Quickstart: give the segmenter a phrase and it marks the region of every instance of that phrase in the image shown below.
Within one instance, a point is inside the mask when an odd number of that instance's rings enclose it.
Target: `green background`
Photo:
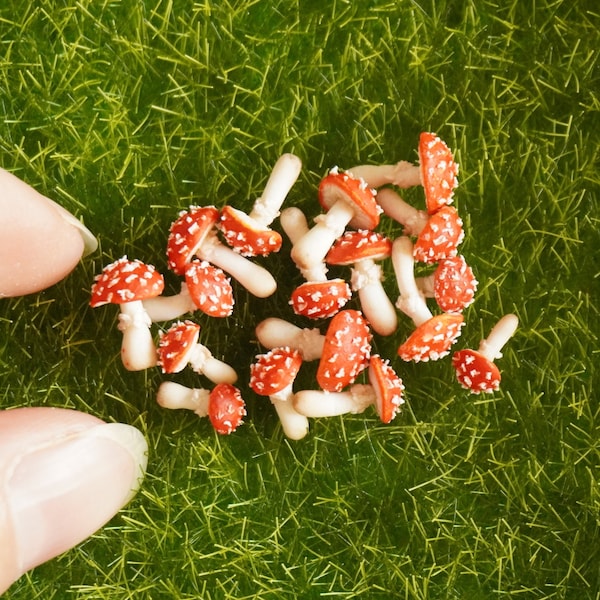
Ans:
[[[51,599],[258,598],[600,598],[598,355],[599,81],[600,15],[593,0],[333,2],[297,1],[69,0],[4,1],[0,10],[0,164],[81,217],[99,238],[100,248],[64,281],[42,293],[0,302],[0,407],[36,405],[71,407],[140,427],[150,445],[148,476],[135,500],[90,540],[25,576],[5,595],[11,600]],[[315,188],[328,167],[415,160],[419,132],[436,131],[454,151],[461,168],[455,200],[467,234],[461,250],[481,282],[457,347],[474,347],[504,312],[516,312],[521,326],[501,358],[502,388],[493,395],[471,396],[457,385],[449,359],[427,364],[403,364],[394,352],[413,327],[402,315],[397,334],[374,338],[374,350],[389,358],[406,385],[406,409],[389,427],[380,424],[374,412],[312,421],[310,434],[301,442],[286,441],[269,400],[254,396],[247,386],[249,364],[261,349],[254,337],[254,325],[267,315],[294,319],[286,300],[302,279],[290,259],[287,240],[281,253],[259,261],[280,280],[277,294],[261,301],[235,286],[236,308],[231,318],[212,321],[198,314],[204,343],[219,357],[237,367],[249,414],[243,427],[223,438],[191,413],[161,410],[154,400],[161,372],[128,373],[121,367],[115,307],[88,308],[93,275],[123,254],[152,263],[166,276],[168,294],[178,290],[179,280],[167,271],[164,250],[169,225],[179,211],[192,204],[230,204],[249,211],[279,154],[292,151],[303,160],[303,171],[285,203],[302,207],[311,219],[318,213]],[[315,388],[315,364],[304,365],[295,388]],[[386,288],[393,299],[397,293],[390,264],[385,264]],[[188,371],[175,379],[187,385],[207,385]],[[385,218],[379,229],[393,237],[402,229]],[[407,190],[406,199],[422,207],[422,189]]]

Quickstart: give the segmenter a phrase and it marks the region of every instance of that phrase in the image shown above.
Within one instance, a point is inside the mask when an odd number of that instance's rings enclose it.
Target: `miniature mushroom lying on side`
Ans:
[[[201,259],[213,264],[228,273],[242,285],[252,294],[258,297],[267,297],[275,292],[277,285],[272,275],[265,269],[259,265],[249,260],[222,243],[217,237],[216,226],[220,217],[218,209],[213,206],[198,207],[193,205],[186,211],[181,211],[177,219],[172,223],[167,243],[167,255],[169,268],[179,275],[184,275],[187,264],[196,256]]]
[[[169,330],[162,334],[158,347],[158,364],[162,369],[163,373],[176,373],[181,371],[189,364],[196,373],[202,374],[215,383],[235,383],[237,379],[237,373],[231,366],[213,357],[208,348],[198,342],[200,329],[200,325],[188,320],[174,323]]]
[[[462,387],[474,393],[498,391],[501,379],[500,371],[493,361],[502,356],[501,349],[514,334],[518,326],[518,317],[513,314],[507,314],[502,317],[491,330],[487,338],[481,341],[478,350],[466,349],[455,352],[452,358],[452,362],[456,372],[457,378]]]
[[[269,397],[280,419],[283,430],[287,437],[294,440],[299,440],[306,436],[309,428],[308,419],[296,411],[292,402],[293,393],[292,389],[295,378],[302,364],[302,357],[299,351],[286,347],[277,347],[264,354],[258,355],[255,362],[251,365],[250,380],[249,385],[254,392],[260,395]]]
[[[127,370],[134,371],[142,370],[155,366],[157,362],[156,347],[150,330],[151,320],[144,307],[143,301],[160,295],[164,288],[164,278],[152,265],[148,265],[139,260],[130,260],[125,256],[105,267],[102,273],[96,277],[92,287],[90,304],[93,308],[110,303],[120,305],[119,328],[123,335],[121,349],[121,356],[123,364]]]
[[[208,417],[216,432],[223,435],[231,434],[241,424],[246,412],[245,403],[238,388],[228,383],[217,384],[212,390],[201,388],[189,388],[175,382],[166,381],[160,384],[157,394],[157,403],[164,408],[173,409],[185,409],[190,410],[200,417]]]
[[[299,285],[291,294],[290,303],[295,313],[312,319],[330,318],[340,310],[351,298],[351,289],[347,282],[340,278],[326,279],[327,268],[324,262],[320,261],[306,268],[299,264],[297,266],[307,281]],[[282,211],[280,217],[280,223],[293,245],[306,234],[309,230],[304,213],[296,207],[289,207]]]
[[[385,291],[382,284],[382,268],[374,261],[380,261],[390,256],[392,243],[387,237],[377,232],[365,230],[348,231],[335,242],[326,257],[327,264],[352,266],[351,277],[351,289],[358,292],[362,311],[374,331],[384,336],[391,335],[397,328],[397,317],[395,308]]]
[[[369,406],[374,405],[382,423],[390,423],[398,413],[405,401],[402,396],[404,389],[402,381],[389,364],[389,361],[383,359],[378,355],[372,355],[369,360],[369,384],[353,384],[346,391],[328,392],[321,390],[302,390],[297,392],[294,397],[294,406],[298,412],[312,418],[341,415],[348,413],[354,414],[361,413]]]
[[[463,313],[444,313],[433,316],[427,305],[424,297],[416,284],[414,272],[413,244],[408,237],[402,236],[393,241],[392,252],[392,260],[400,293],[396,306],[405,314],[413,320],[416,328],[406,341],[398,349],[398,355],[405,361],[421,361],[436,360],[445,356],[449,353],[451,345],[457,340],[464,322]]]
[[[351,168],[351,172],[357,177],[363,178],[371,187],[378,188],[387,184],[393,184],[401,188],[411,187],[417,185],[422,185],[424,189],[428,214],[433,214],[443,206],[452,203],[454,191],[458,184],[458,165],[454,160],[452,153],[446,144],[435,133],[423,132],[420,136],[418,149],[420,165],[416,166],[406,161],[401,161],[393,165],[363,165]]]
[[[294,244],[291,254],[294,262],[302,268],[309,268],[323,261],[334,240],[342,235],[347,225],[357,229],[375,229],[379,223],[381,210],[376,201],[376,192],[368,186],[364,180],[356,178],[349,172],[341,172],[335,167],[320,182],[318,193],[318,199],[321,206],[327,212],[316,217],[314,226]]]
[[[220,220],[218,226],[228,244],[235,250],[244,256],[265,256],[273,252],[279,251],[282,243],[281,235],[269,227],[274,219],[278,216],[279,210],[291,188],[299,176],[301,168],[301,160],[293,154],[285,153],[278,159],[267,182],[262,196],[255,201],[252,210],[248,215],[241,211],[230,206],[224,206],[221,210]]]

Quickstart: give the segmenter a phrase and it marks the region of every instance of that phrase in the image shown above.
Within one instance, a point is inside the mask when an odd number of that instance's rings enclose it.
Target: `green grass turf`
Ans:
[[[151,445],[147,479],[133,503],[84,544],[26,575],[5,596],[9,599],[373,598],[438,599],[541,598],[600,599],[598,337],[600,22],[598,2],[582,0],[301,1],[45,0],[35,3],[5,0],[0,9],[0,163],[84,219],[100,238],[100,249],[63,282],[40,294],[0,302],[0,407],[35,405],[72,407],[140,427]],[[219,438],[208,422],[186,412],[164,411],[154,403],[155,390],[164,377],[157,371],[127,374],[119,364],[115,309],[87,307],[92,276],[123,253],[153,263],[166,274],[164,249],[168,227],[179,210],[191,204],[228,203],[246,210],[261,192],[272,164],[283,151],[298,153],[305,166],[287,201],[316,216],[316,185],[328,167],[415,159],[418,134],[434,130],[453,148],[462,171],[455,201],[468,233],[462,248],[481,284],[457,347],[475,346],[502,313],[516,311],[522,324],[499,361],[504,377],[499,393],[472,397],[456,384],[449,360],[417,365],[402,364],[394,352],[412,325],[403,318],[395,336],[375,339],[375,350],[390,358],[406,384],[407,409],[390,426],[382,426],[371,409],[362,415],[312,421],[309,436],[298,443],[285,440],[270,403],[247,390],[248,365],[259,348],[252,332],[256,321],[271,314],[292,318],[286,296],[301,279],[284,251],[261,262],[281,279],[278,295],[259,301],[236,286],[236,312],[227,320],[202,319],[204,342],[220,357],[238,367],[250,415],[235,435]],[[313,365],[305,365],[296,387],[315,387]],[[185,372],[177,379],[191,386],[204,382]],[[389,295],[397,294],[390,265],[386,266]],[[177,291],[178,279],[166,273],[168,292]],[[384,219],[381,230],[397,236],[399,229]],[[422,189],[405,194],[415,204],[422,202]]]

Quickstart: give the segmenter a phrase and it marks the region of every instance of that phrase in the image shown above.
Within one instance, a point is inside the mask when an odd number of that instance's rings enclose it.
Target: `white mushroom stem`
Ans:
[[[292,401],[293,393],[292,389],[293,383],[290,384],[275,394],[270,395],[269,397],[276,411],[281,422],[282,428],[286,436],[291,439],[296,440],[302,439],[308,433],[309,427],[308,420],[306,416],[297,412]]]
[[[227,272],[252,294],[261,298],[267,297],[273,294],[277,288],[277,284],[274,278],[266,269],[244,257],[220,242],[214,230],[207,235],[203,244],[195,253],[198,257],[209,262]]]
[[[414,272],[413,243],[407,236],[402,236],[394,240],[392,247],[392,261],[400,294],[395,306],[414,321],[414,323],[417,327],[428,320],[433,316],[427,305],[424,297],[416,284]]]
[[[385,291],[382,284],[382,271],[381,266],[377,264],[371,259],[363,259],[355,263],[351,275],[351,285],[353,290],[358,292],[362,310],[373,330],[384,336],[392,334],[397,329],[397,316],[395,308]]]
[[[292,258],[300,269],[308,269],[317,265],[322,262],[335,240],[343,234],[347,225],[354,216],[354,208],[344,200],[337,200],[329,209],[327,213],[318,215],[315,219],[315,225],[294,244],[291,253]]]
[[[413,164],[407,161],[399,161],[398,163],[389,165],[364,165],[356,166],[349,170],[353,176],[364,179],[371,188],[378,188],[387,184],[392,184],[402,188],[406,188],[418,185],[422,185],[421,172],[420,167]]]
[[[255,333],[259,342],[265,347],[269,349],[287,346],[300,352],[304,361],[310,361],[318,359],[322,354],[325,337],[317,328],[301,328],[280,318],[273,317],[262,320],[256,327]]]
[[[435,286],[435,276],[432,272],[432,274],[424,276],[419,277],[415,277],[415,282],[418,288],[423,295],[427,298],[431,298],[435,297],[434,284]]]
[[[164,381],[159,387],[157,393],[157,402],[161,407],[171,409],[185,409],[193,411],[200,417],[206,417],[208,413],[210,390],[202,388],[189,388],[176,382]]]
[[[385,214],[403,226],[405,235],[414,236],[418,236],[426,225],[429,217],[426,211],[417,209],[408,203],[398,194],[393,189],[385,188],[378,191],[377,198],[377,202]]]
[[[214,383],[227,383],[234,384],[237,380],[237,373],[231,366],[215,358],[207,347],[199,343],[193,348],[188,362],[193,370],[199,374],[203,374]]]
[[[296,207],[290,207],[283,210],[280,215],[280,223],[284,231],[294,246],[309,230],[307,220],[302,210]],[[296,263],[302,275],[306,281],[326,281],[327,266],[321,261],[306,268]]]
[[[290,153],[285,153],[277,161],[274,166],[261,197],[256,200],[249,215],[253,219],[265,226],[269,226],[272,222],[279,214],[279,210],[291,188],[297,179],[300,173],[302,165],[300,158]]]
[[[188,290],[187,286],[184,281],[181,285],[181,291],[177,294],[166,296],[159,296],[145,300],[143,302],[144,307],[152,322],[158,322],[174,320],[187,313],[196,311],[197,307],[194,303]]]
[[[501,349],[514,334],[518,326],[518,317],[513,314],[507,314],[502,317],[491,330],[487,338],[481,341],[478,351],[490,361],[494,361],[502,356]]]
[[[157,364],[157,352],[152,334],[150,330],[151,320],[144,308],[142,301],[134,301],[128,303],[120,304],[120,310],[118,328],[122,332],[121,357],[124,367],[130,371],[138,371],[153,367]]]
[[[364,412],[368,406],[375,404],[376,400],[376,395],[373,387],[368,384],[354,384],[345,391],[337,392],[328,392],[321,390],[302,390],[295,393],[293,402],[297,412],[311,418],[327,417],[348,414],[356,414]]]

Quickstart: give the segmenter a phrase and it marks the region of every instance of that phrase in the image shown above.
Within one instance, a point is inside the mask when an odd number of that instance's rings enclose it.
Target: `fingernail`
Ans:
[[[6,514],[15,544],[16,578],[28,570],[60,554],[84,540],[108,522],[116,512],[129,502],[139,487],[147,466],[147,444],[142,434],[131,426],[120,424],[100,424],[64,438],[57,438],[47,445],[35,448],[26,454],[14,459],[10,474],[4,485],[7,499]]]
[[[68,211],[58,204],[52,201],[61,216],[66,223],[75,227],[82,237],[84,245],[83,256],[86,256],[94,252],[98,247],[98,240],[94,235],[84,224]]]

